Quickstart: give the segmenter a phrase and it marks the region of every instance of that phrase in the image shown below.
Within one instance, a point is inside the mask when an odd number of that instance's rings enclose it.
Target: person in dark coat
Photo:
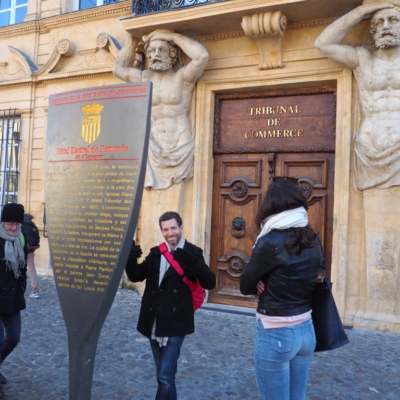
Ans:
[[[261,228],[248,263],[240,278],[240,290],[245,295],[259,295],[256,318],[255,367],[256,380],[262,400],[305,400],[308,371],[316,343],[314,328],[311,316],[311,306],[313,293],[317,280],[322,258],[320,245],[317,236],[308,223],[308,204],[299,187],[292,182],[296,178],[276,177],[271,184],[257,214],[256,222]]]
[[[24,215],[23,223],[21,229],[24,235],[28,251],[27,256],[27,268],[28,274],[31,279],[31,292],[30,297],[36,299],[40,298],[39,289],[39,282],[37,273],[35,265],[35,252],[40,246],[40,237],[37,226],[33,222],[34,216],[26,212]],[[34,243],[30,243],[30,241],[34,241]]]
[[[129,258],[125,269],[128,277],[133,282],[146,281],[137,328],[139,332],[149,339],[156,367],[158,386],[156,400],[175,400],[177,396],[175,381],[175,376],[177,369],[177,362],[185,336],[194,332],[194,312],[191,291],[160,251],[158,247],[153,247],[144,261],[138,264],[137,260],[142,254],[141,248],[133,242]],[[202,249],[188,242],[183,235],[182,219],[177,212],[166,212],[159,219],[159,223],[166,245],[174,258],[180,265],[188,279],[194,282],[197,280],[204,289],[212,290],[215,286],[216,278],[204,261]]]
[[[20,341],[21,327],[21,318],[20,311],[26,308],[24,293],[26,289],[27,275],[26,263],[27,249],[21,240],[21,225],[24,215],[24,208],[21,204],[11,203],[3,206],[1,217],[0,230],[0,321],[2,325],[0,328],[0,362],[1,364],[14,349]],[[8,381],[1,372],[0,375],[0,383],[4,385]],[[0,400],[4,400],[6,398],[0,386]]]

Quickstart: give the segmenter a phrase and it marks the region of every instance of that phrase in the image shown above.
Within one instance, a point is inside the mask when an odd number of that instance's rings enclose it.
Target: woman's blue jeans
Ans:
[[[185,336],[168,337],[167,346],[161,348],[156,340],[150,340],[151,348],[153,353],[153,357],[156,365],[156,369],[158,385],[158,388],[155,400],[177,400],[177,393],[175,383],[175,375],[177,371],[177,362],[180,355],[180,352]]]
[[[1,324],[0,329],[0,365],[6,358],[14,349],[20,341],[21,331],[21,316],[19,311],[12,314],[0,314],[0,320]]]
[[[306,399],[306,387],[307,383],[309,366],[316,344],[315,333],[312,320],[296,325],[284,328],[268,329],[263,328],[262,321],[258,320],[256,330],[255,355],[255,370],[257,383],[262,400],[302,400]]]

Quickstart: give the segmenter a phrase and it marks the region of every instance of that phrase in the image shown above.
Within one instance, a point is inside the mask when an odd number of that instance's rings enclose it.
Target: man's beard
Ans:
[[[158,72],[167,71],[170,69],[171,69],[172,65],[171,61],[167,60],[158,59],[154,59],[150,61],[149,68],[150,70]]]
[[[378,49],[385,49],[400,46],[400,33],[394,30],[390,30],[383,33],[381,33],[378,37],[376,34],[375,39],[375,44]],[[389,33],[391,35],[386,35]]]

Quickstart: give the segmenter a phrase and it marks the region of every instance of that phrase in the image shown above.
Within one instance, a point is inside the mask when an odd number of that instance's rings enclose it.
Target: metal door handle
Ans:
[[[236,238],[240,238],[244,236],[245,232],[245,222],[244,218],[240,217],[235,217],[232,222],[231,235]],[[234,233],[234,231],[239,231],[241,232]]]

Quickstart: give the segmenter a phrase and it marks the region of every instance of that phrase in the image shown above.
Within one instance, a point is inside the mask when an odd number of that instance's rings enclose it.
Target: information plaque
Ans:
[[[46,216],[51,260],[59,299],[68,334],[69,356],[69,383],[70,399],[90,400],[95,355],[101,328],[112,304],[126,264],[138,218],[144,182],[150,125],[151,83],[140,83],[95,87],[50,95],[46,143]]]

